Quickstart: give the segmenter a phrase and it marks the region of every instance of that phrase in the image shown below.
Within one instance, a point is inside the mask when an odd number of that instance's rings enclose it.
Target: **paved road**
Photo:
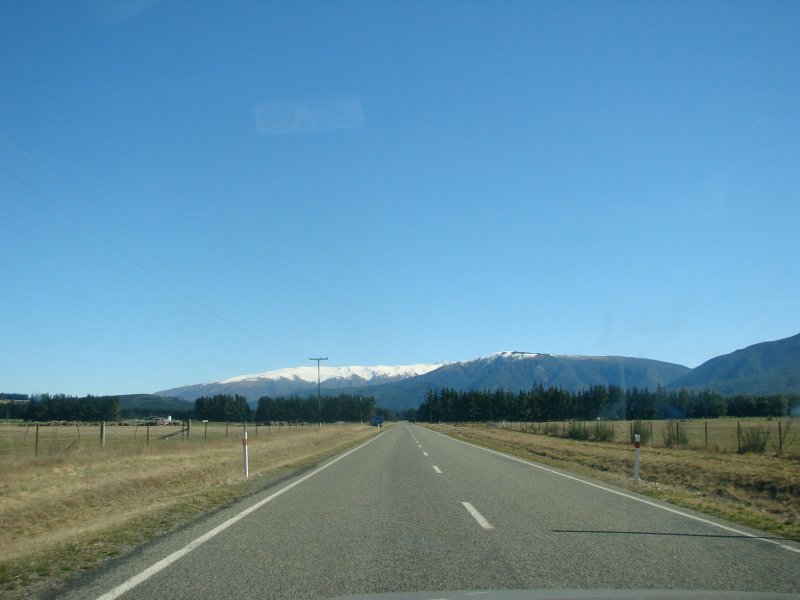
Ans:
[[[81,586],[68,592],[67,598],[207,598],[325,598],[349,594],[429,590],[561,588],[626,588],[701,589],[800,592],[800,546],[786,541],[748,538],[757,532],[717,520],[721,527],[664,509],[669,507],[613,489],[472,446],[411,424],[401,423],[316,471],[280,485],[201,522],[151,544],[83,581]],[[128,581],[129,590],[121,595],[119,586]]]

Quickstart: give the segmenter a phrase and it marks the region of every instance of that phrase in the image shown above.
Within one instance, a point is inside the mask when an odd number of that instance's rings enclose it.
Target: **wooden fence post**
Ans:
[[[106,439],[106,422],[101,420],[100,425],[100,445],[101,447],[105,447]]]
[[[36,423],[35,428],[35,457],[38,457],[39,439],[39,425],[40,424]]]
[[[737,421],[737,452],[741,452],[741,430],[740,421]]]

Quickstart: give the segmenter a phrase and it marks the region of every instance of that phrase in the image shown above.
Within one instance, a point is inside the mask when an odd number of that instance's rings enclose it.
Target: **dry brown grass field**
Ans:
[[[765,454],[780,454],[788,458],[800,459],[800,424],[789,418],[719,418],[706,420],[698,419],[684,420],[671,422],[660,420],[643,422],[652,436],[643,444],[652,447],[666,447],[667,429],[670,423],[686,436],[685,448],[705,449],[723,453],[738,451],[746,436],[752,432],[758,431],[765,441]],[[560,422],[537,423],[503,422],[502,427],[535,433],[543,433],[548,430],[558,435],[570,427],[571,422]],[[602,421],[602,425],[614,429],[614,443],[629,445],[633,422],[629,421]],[[579,426],[585,426],[590,432],[596,424],[593,420],[585,422],[575,422]]]
[[[514,429],[481,425],[434,425],[429,427],[448,435],[525,458],[600,479],[683,506],[718,516],[800,542],[800,462],[796,455],[777,457],[774,452],[738,454],[735,450],[735,424],[734,420],[734,451],[723,452],[702,448],[643,446],[641,452],[641,480],[638,485],[632,482],[633,452],[630,443],[582,441],[530,432],[514,424]]]
[[[67,425],[39,427],[39,452],[35,457],[35,428],[14,424],[0,424],[0,593],[91,566],[103,558],[119,555],[132,546],[269,483],[297,468],[308,467],[372,435],[376,430],[368,425],[336,425],[288,427],[248,427],[250,479],[244,480],[242,462],[242,424],[195,424],[190,439],[180,435],[181,427],[150,426],[148,441],[145,427],[107,426],[105,448],[100,447],[99,426]],[[173,438],[161,439],[164,435],[178,432]]]

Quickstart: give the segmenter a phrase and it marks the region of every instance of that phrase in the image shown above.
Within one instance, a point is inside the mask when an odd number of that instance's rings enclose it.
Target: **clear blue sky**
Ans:
[[[783,2],[327,2],[90,1],[0,2],[0,391],[87,394],[143,392],[307,363],[310,356],[328,355],[330,365],[415,363],[466,359],[501,350],[646,357],[696,366],[709,358],[754,343],[800,332],[800,2]]]

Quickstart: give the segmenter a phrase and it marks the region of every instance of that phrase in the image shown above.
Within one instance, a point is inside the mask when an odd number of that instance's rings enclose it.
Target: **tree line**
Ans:
[[[454,389],[429,390],[419,408],[405,415],[423,421],[488,421],[493,420],[538,421],[616,419],[638,420],[697,418],[715,418],[724,416],[751,417],[787,416],[794,409],[800,409],[800,397],[783,395],[769,396],[741,396],[726,397],[713,391],[667,390],[659,386],[655,391],[637,388],[624,389],[615,385],[598,385],[576,392],[553,387],[545,388],[540,384],[527,391],[514,392],[500,389],[494,391],[484,390],[459,391]]]
[[[33,396],[4,394],[0,401],[0,415],[5,418],[35,421],[116,421],[126,417],[140,416],[141,409],[121,409],[119,397],[89,395],[85,397],[70,396],[63,394]],[[315,422],[320,418],[317,397],[261,397],[255,409],[251,408],[245,396],[224,394],[197,398],[192,412],[174,411],[165,411],[180,418],[215,421],[288,421]],[[345,394],[326,396],[321,398],[321,421],[326,422],[349,421],[368,421],[377,413],[389,419],[397,417],[390,409],[376,408],[374,398]],[[166,413],[155,409],[149,409],[154,414]]]
[[[405,411],[401,416],[426,421],[483,421],[494,420],[539,421],[613,419],[633,420],[734,417],[779,417],[800,412],[800,396],[780,395],[767,396],[741,395],[729,397],[707,390],[698,391],[637,388],[624,389],[614,385],[598,385],[576,392],[553,387],[545,388],[541,384],[526,391],[516,392],[501,389],[460,391],[450,388],[428,391],[419,409]],[[2,394],[0,410],[5,418],[16,418],[34,421],[118,421],[130,410],[121,410],[119,397],[112,396],[69,396],[62,394],[29,397],[22,394]],[[253,410],[243,395],[218,395],[197,398],[192,412],[175,416],[214,421],[254,421],[316,422],[320,416],[316,397],[261,397]],[[345,394],[321,398],[321,421],[326,422],[349,421],[367,421],[377,414],[391,420],[397,416],[391,409],[376,407],[374,398]]]
[[[326,396],[321,398],[321,411],[316,397],[277,397],[261,396],[254,411],[250,406],[244,396],[219,395],[196,398],[194,409],[194,418],[212,421],[242,421],[271,422],[275,421],[292,422],[328,422],[347,421],[351,422],[369,420],[376,412],[374,397],[363,397],[350,394],[340,394],[336,396]]]
[[[42,395],[30,398],[28,402],[15,402],[14,407],[18,414],[10,418],[21,418],[32,421],[115,421],[120,419],[120,399],[115,396],[96,396],[88,395],[84,397],[70,396],[63,394],[50,395],[42,393]]]
[[[273,398],[269,396],[264,396],[259,399],[255,415],[256,421],[297,421],[314,422],[320,420],[324,422],[332,422],[345,421],[352,422],[369,420],[376,413],[375,400],[372,396],[365,397],[344,393],[334,396],[325,396],[321,398],[321,408],[318,404],[318,399],[314,396],[305,398],[297,396]]]

